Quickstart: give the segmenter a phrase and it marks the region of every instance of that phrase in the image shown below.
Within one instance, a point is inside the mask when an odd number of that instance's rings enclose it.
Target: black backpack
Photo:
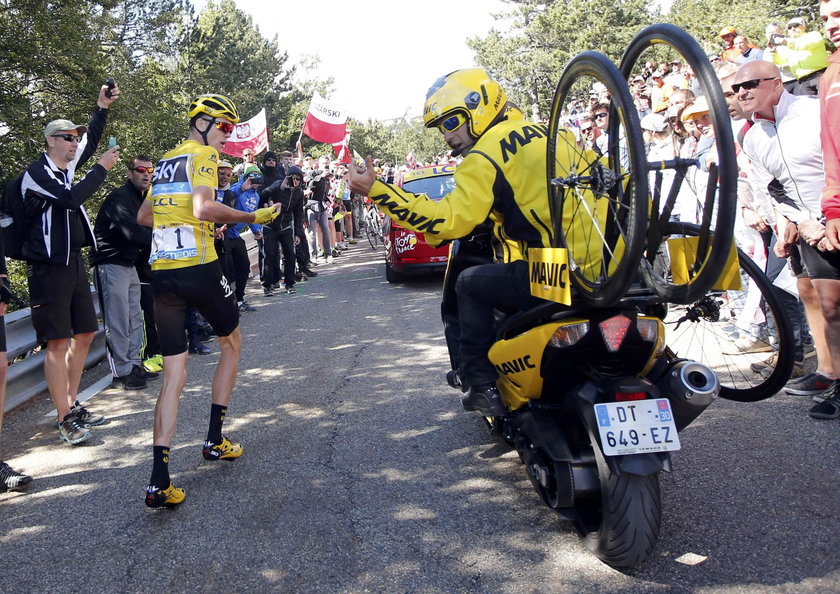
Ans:
[[[0,200],[0,223],[6,256],[18,260],[24,260],[22,252],[24,237],[25,214],[23,198],[21,191],[23,175],[7,182]]]

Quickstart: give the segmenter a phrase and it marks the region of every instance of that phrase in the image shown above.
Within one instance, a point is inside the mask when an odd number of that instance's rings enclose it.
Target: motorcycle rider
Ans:
[[[454,175],[456,189],[436,203],[424,194],[413,194],[377,179],[372,157],[367,156],[364,166],[350,165],[349,182],[351,191],[370,198],[385,213],[403,226],[425,234],[426,241],[434,245],[466,236],[490,218],[497,262],[471,267],[461,273],[456,284],[459,328],[454,328],[453,336],[459,347],[463,376],[470,389],[461,402],[466,410],[476,410],[487,416],[500,416],[506,411],[496,384],[498,374],[486,355],[495,340],[494,308],[524,310],[544,301],[531,295],[527,259],[529,249],[551,247],[552,230],[547,187],[546,162],[548,126],[524,121],[518,109],[508,103],[504,89],[484,69],[476,68],[455,71],[438,79],[428,91],[424,108],[425,127],[437,127],[453,150],[453,156],[465,156]]]

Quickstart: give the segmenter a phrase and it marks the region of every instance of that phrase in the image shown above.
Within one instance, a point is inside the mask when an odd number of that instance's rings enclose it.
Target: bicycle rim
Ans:
[[[662,237],[662,229],[668,221],[659,219],[659,212],[652,214],[651,231],[648,235],[647,256],[641,263],[640,272],[643,279],[661,298],[672,303],[687,304],[701,297],[717,281],[726,262],[732,244],[736,202],[737,165],[734,150],[734,141],[727,107],[719,82],[705,53],[688,33],[671,24],[656,24],[646,28],[632,40],[621,61],[620,70],[626,81],[641,72],[640,65],[650,59],[660,62],[675,59],[690,66],[708,103],[712,131],[716,140],[715,147],[712,151],[717,160],[717,172],[706,173],[695,169],[691,173],[696,183],[696,192],[693,205],[689,193],[681,193],[677,207],[682,222],[701,225],[699,236],[701,246],[689,268],[689,278],[678,283],[671,278],[659,276],[652,265],[655,251]],[[684,188],[688,189],[690,184],[683,183]]]
[[[573,299],[591,306],[608,306],[622,297],[633,280],[642,254],[646,217],[647,171],[640,124],[626,84],[614,64],[604,56],[595,52],[585,52],[573,58],[563,71],[554,96],[550,116],[547,170],[556,246],[568,249],[570,278],[576,289]],[[579,122],[569,116],[582,96],[587,98],[595,88],[605,88],[611,98],[606,135],[594,145],[602,154],[587,148],[576,138]]]

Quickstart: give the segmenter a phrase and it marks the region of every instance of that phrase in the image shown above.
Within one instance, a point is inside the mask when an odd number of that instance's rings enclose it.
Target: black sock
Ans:
[[[226,406],[216,404],[212,404],[211,409],[210,422],[207,437],[207,441],[217,444],[221,443],[222,439],[222,426],[227,410]]]
[[[163,489],[167,488],[171,483],[168,466],[170,453],[169,447],[165,446],[153,446],[153,467],[150,484],[156,487]]]

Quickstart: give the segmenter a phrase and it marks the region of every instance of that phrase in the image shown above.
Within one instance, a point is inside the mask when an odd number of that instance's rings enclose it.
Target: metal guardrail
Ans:
[[[14,312],[5,316],[5,326],[7,346],[7,357],[10,363],[7,379],[7,395],[4,408],[5,412],[12,410],[48,388],[43,369],[46,350],[31,353],[39,346],[31,321],[31,308],[26,308]],[[95,366],[106,357],[106,346],[104,336],[104,329],[101,325],[90,348],[85,365],[85,369]],[[241,234],[245,241],[252,266],[256,265],[258,258],[258,245],[249,230]],[[95,288],[90,287],[97,316],[101,317],[100,304]],[[22,355],[23,359],[16,361]]]

